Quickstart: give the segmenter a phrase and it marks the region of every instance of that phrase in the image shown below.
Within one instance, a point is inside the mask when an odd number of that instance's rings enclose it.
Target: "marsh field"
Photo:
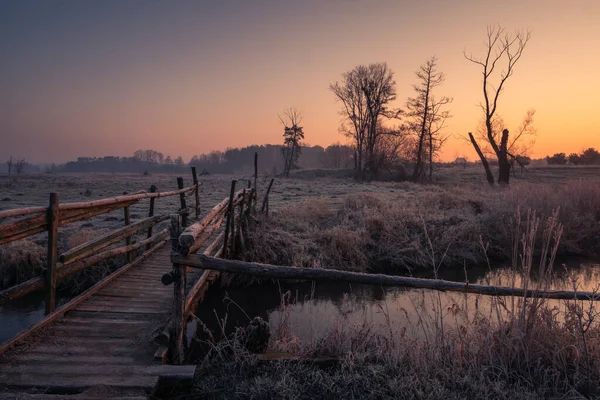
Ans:
[[[331,283],[267,282],[225,275],[209,292],[188,328],[189,362],[200,363],[202,373],[193,390],[193,398],[587,398],[600,396],[600,317],[593,302],[545,301],[527,298],[501,298]],[[434,183],[386,182],[357,183],[340,170],[299,170],[289,178],[276,177],[269,201],[269,215],[262,217],[251,237],[247,260],[282,265],[430,277],[487,284],[594,291],[600,286],[600,167],[532,167],[515,174],[508,188],[489,188],[479,167],[448,166],[438,169]],[[47,204],[49,192],[59,192],[61,202],[93,200],[157,186],[160,191],[176,189],[176,174],[31,174],[15,178],[0,174],[0,210]],[[44,235],[0,247],[1,284],[4,288],[38,273],[44,257]],[[270,325],[271,335],[267,352],[297,357],[268,362],[247,351],[236,333],[255,316],[261,316]],[[59,244],[65,249],[123,224],[122,211],[61,228]],[[34,299],[0,307],[3,340],[44,314],[42,299]],[[201,178],[200,208],[203,214],[228,195],[232,179],[246,179],[249,175],[212,175]],[[178,197],[157,199],[156,214],[170,213],[178,208]],[[132,222],[147,216],[148,200],[132,207]],[[259,205],[271,177],[258,174]],[[321,367],[320,359],[334,359],[334,366]],[[191,175],[183,177],[186,186],[191,183]]]

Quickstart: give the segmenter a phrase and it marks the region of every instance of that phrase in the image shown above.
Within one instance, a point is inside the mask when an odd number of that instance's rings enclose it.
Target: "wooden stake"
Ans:
[[[186,206],[185,193],[180,193],[180,210],[186,210]],[[188,226],[187,225],[187,216],[188,218],[187,212],[182,213],[181,225],[184,227]],[[179,189],[183,189],[183,178],[178,176],[177,180],[177,184]]]
[[[56,278],[56,267],[58,255],[57,252],[57,245],[59,221],[59,193],[50,193],[49,204],[47,212],[48,242],[46,277],[46,293],[45,316],[51,313],[55,310]]]
[[[258,165],[258,154],[259,153],[255,152],[254,159],[254,185],[255,195],[256,197],[257,185]],[[254,201],[255,203],[254,207],[254,211],[256,212],[255,207],[256,209],[256,204],[257,200],[255,197]]]
[[[150,198],[149,211],[148,217],[152,217],[154,216],[155,208],[155,198]],[[152,184],[149,190],[150,193],[156,193],[157,191],[157,186]],[[152,237],[153,229],[153,225],[148,228],[147,237],[148,238]],[[149,250],[152,245],[148,243],[146,250]]]
[[[195,214],[196,222],[199,218],[200,213],[199,194],[199,188],[197,175],[196,168],[194,165],[192,168],[191,166],[192,172],[193,182],[196,187],[194,192],[195,196]]]
[[[172,274],[174,286],[174,301],[173,312],[174,318],[173,331],[171,347],[173,349],[171,358],[173,363],[177,365],[181,363],[183,346],[183,339],[185,327],[184,315],[185,299],[185,287],[183,279],[184,265],[177,263],[173,263],[173,267]],[[181,228],[179,215],[175,214],[171,216],[171,229],[172,257],[179,255],[179,248],[178,241]]]
[[[227,220],[225,228],[225,233],[223,245],[224,247],[224,256],[225,258],[229,256],[228,246],[227,248],[229,238],[229,234],[233,221],[233,212],[234,206],[233,202],[234,198],[236,184],[236,180],[232,180],[229,200],[228,207],[227,216]]]
[[[129,206],[125,206],[127,207],[124,207],[124,220],[125,226],[127,226],[131,224],[130,214],[130,210]],[[133,254],[129,251],[127,254],[127,263],[131,263],[133,258]],[[125,241],[126,246],[132,245],[131,244],[131,236],[126,236]]]

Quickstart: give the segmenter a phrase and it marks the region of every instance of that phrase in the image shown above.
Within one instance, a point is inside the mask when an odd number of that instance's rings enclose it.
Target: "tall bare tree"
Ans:
[[[503,129],[501,135],[494,134],[492,123],[497,110],[499,97],[503,90],[506,82],[513,73],[515,66],[520,59],[531,36],[530,32],[517,31],[513,34],[507,33],[505,29],[498,25],[487,27],[486,52],[482,58],[477,58],[464,52],[464,56],[467,60],[479,66],[482,70],[483,79],[482,84],[484,102],[480,105],[484,113],[486,132],[486,140],[491,147],[498,161],[499,169],[498,184],[508,184],[510,177],[510,168],[511,164],[509,160],[510,155],[508,151],[509,133],[508,129]],[[469,132],[469,137],[482,162],[486,172],[486,176],[490,185],[494,185],[494,178],[484,154],[473,135]]]
[[[12,155],[6,162],[8,170],[8,174],[11,175],[14,162],[13,159]]]
[[[430,180],[433,172],[433,159],[435,152],[439,150],[444,141],[441,134],[446,121],[450,116],[449,111],[442,109],[448,104],[452,102],[452,98],[444,96],[436,100],[433,90],[445,82],[445,75],[437,70],[437,57],[432,57],[419,67],[415,74],[420,82],[412,87],[417,95],[407,100],[407,114],[410,118],[409,125],[410,130],[416,135],[415,162],[412,179],[416,181],[425,175],[425,164],[428,154],[430,167]]]
[[[283,117],[279,116],[280,121],[284,127],[284,145],[282,148],[282,153],[284,160],[284,173],[287,177],[300,156],[301,148],[301,140],[304,140],[304,134],[303,127],[299,125],[302,120],[301,113],[295,108],[291,107],[283,113]]]
[[[400,116],[400,110],[389,109],[389,103],[396,99],[396,90],[392,72],[385,63],[375,63],[367,65],[360,65],[342,75],[342,81],[331,84],[329,88],[343,105],[341,114],[345,117],[345,121],[342,125],[341,131],[353,139],[356,151],[355,164],[356,177],[364,180],[365,172],[376,173],[377,164],[374,158],[378,140],[381,136],[390,133],[379,129],[381,117],[393,118]]]
[[[14,165],[15,171],[18,175],[22,174],[26,165],[27,164],[25,159],[23,158],[17,158]]]

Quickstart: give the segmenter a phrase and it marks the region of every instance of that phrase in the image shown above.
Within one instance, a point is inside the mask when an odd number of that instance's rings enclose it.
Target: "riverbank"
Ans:
[[[576,256],[589,257],[600,254],[600,185],[593,181],[570,180],[559,185],[526,182],[516,183],[505,189],[493,189],[485,187],[454,187],[429,185],[399,184],[394,190],[400,193],[393,199],[388,193],[354,194],[347,195],[338,207],[326,199],[309,199],[277,209],[252,234],[252,251],[246,259],[257,262],[305,267],[317,267],[392,274],[407,274],[439,268],[463,268],[465,264],[469,265],[510,260],[512,253],[516,215],[535,212],[543,221],[556,211],[564,229],[557,255],[561,257]]]

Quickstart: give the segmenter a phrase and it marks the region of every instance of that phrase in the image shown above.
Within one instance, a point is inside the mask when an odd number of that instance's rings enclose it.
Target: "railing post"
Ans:
[[[154,197],[150,199],[149,211],[148,215],[149,217],[153,217],[154,216],[155,206],[155,202],[156,198]],[[153,225],[148,228],[147,234],[147,238],[151,237],[153,233]],[[158,191],[156,185],[152,185],[150,188],[150,193],[154,193]],[[146,250],[148,250],[152,247],[152,243],[149,243],[146,248]]]
[[[195,195],[195,217],[197,221],[199,218],[200,211],[199,198],[199,191],[197,174],[195,165],[191,167],[192,170],[193,184],[196,185],[194,193]]]
[[[243,189],[242,195],[242,199],[240,203],[239,213],[238,228],[238,234],[239,242],[240,246],[239,253],[243,255],[245,252],[245,244],[243,234],[244,207],[245,206],[246,190],[247,189]],[[250,194],[251,196],[251,192],[249,192]]]
[[[130,225],[131,221],[130,216],[130,208],[131,207],[127,206],[123,208],[124,212],[124,222],[125,226]],[[127,253],[127,262],[130,263],[132,262],[132,252],[130,251],[128,252]],[[126,236],[125,241],[125,242],[128,247],[131,243],[131,236]],[[122,194],[127,194],[127,191]]]
[[[177,264],[173,264],[172,274],[174,287],[174,317],[172,341],[172,362],[175,364],[180,364],[182,359],[183,347],[183,342],[185,327],[185,316],[183,315],[185,304],[185,288],[183,276],[184,274],[184,266]],[[180,217],[177,213],[170,216],[171,228],[171,250],[172,255],[179,255],[179,246],[178,241],[181,230]]]
[[[188,226],[187,225],[187,216],[188,211],[186,209],[186,204],[185,193],[180,193],[180,205],[182,213],[181,214],[181,225],[184,227]],[[184,188],[183,179],[182,177],[178,177],[177,180],[177,184],[179,189],[183,189]]]
[[[229,237],[229,233],[234,219],[233,216],[233,203],[235,191],[236,184],[236,180],[232,180],[229,201],[227,215],[227,219],[225,229],[224,241],[223,246],[223,257],[226,258],[229,256],[228,245]]]
[[[57,253],[57,246],[59,219],[59,193],[50,193],[49,202],[47,213],[48,246],[47,250],[47,264],[45,277],[46,279],[46,291],[45,314],[47,315],[54,311],[56,299],[56,267],[58,254]]]
[[[254,159],[254,193],[256,197],[257,194],[257,185],[258,165],[258,154],[259,153],[255,152]],[[256,213],[256,206],[257,200],[255,197],[254,201],[254,210]]]

